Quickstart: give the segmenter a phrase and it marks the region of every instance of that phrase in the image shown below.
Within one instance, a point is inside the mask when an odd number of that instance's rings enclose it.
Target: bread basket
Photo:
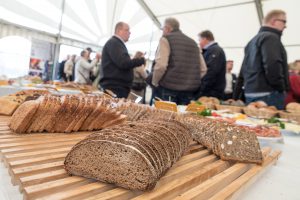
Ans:
[[[236,106],[226,105],[219,105],[217,104],[215,105],[217,110],[228,110],[232,112],[238,113],[242,113],[243,107]]]
[[[268,110],[259,108],[253,109],[254,108],[250,108],[244,107],[246,108],[243,108],[244,113],[248,116],[258,118],[264,119],[268,119],[277,115],[279,113],[276,111]]]
[[[284,118],[285,119],[297,121],[299,124],[300,122],[300,113],[296,113],[296,112],[293,113],[284,111],[280,111],[279,114],[280,118]]]

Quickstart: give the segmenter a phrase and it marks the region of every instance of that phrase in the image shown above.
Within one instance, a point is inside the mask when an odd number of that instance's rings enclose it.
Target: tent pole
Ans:
[[[159,29],[161,28],[161,24],[157,18],[148,6],[144,1],[145,0],[137,0],[137,1],[140,5],[145,11],[151,19],[152,19],[155,24]]]
[[[259,21],[260,25],[262,25],[262,21],[264,17],[264,14],[263,13],[261,0],[255,0],[255,4],[256,8]]]
[[[61,34],[62,28],[62,23],[63,15],[65,10],[65,6],[66,0],[62,0],[61,10],[61,14],[59,26],[59,31],[56,38],[55,49],[54,55],[53,70],[52,78],[54,81],[56,77],[55,77],[58,65],[60,49]]]

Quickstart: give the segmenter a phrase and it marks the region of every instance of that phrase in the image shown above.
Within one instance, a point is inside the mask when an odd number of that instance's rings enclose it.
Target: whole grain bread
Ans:
[[[76,146],[70,151],[66,157],[64,164],[66,170],[69,174],[87,177],[108,183],[112,183],[125,188],[133,190],[150,190],[154,188],[157,181],[155,170],[146,156],[133,146],[106,140],[88,140],[86,142]]]
[[[41,101],[27,101],[20,105],[17,110],[16,110],[12,116],[8,126],[15,132],[18,133],[25,133],[25,132],[30,124],[31,120],[38,109],[40,102]]]

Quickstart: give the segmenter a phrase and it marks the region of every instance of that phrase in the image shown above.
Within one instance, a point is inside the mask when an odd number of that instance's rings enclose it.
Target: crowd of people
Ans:
[[[227,59],[224,51],[215,40],[213,33],[209,30],[205,30],[199,33],[199,45],[180,30],[180,22],[174,18],[165,19],[162,29],[163,34],[159,41],[150,73],[147,72],[145,54],[139,51],[132,58],[129,54],[125,44],[129,39],[131,34],[129,25],[124,22],[120,22],[115,25],[114,35],[105,43],[101,54],[97,52],[95,57],[92,61],[90,57],[92,49],[88,48],[82,51],[78,60],[75,55],[70,56],[60,64],[58,78],[67,81],[73,81],[80,84],[92,84],[106,91],[110,91],[120,98],[127,98],[131,92],[143,97],[145,103],[145,90],[147,85],[151,86],[152,92],[150,105],[154,98],[174,102],[181,105],[185,105],[203,96],[215,97],[222,100],[235,99],[242,99],[248,104],[255,101],[261,100],[282,110],[287,102],[300,101],[300,60],[288,65],[286,52],[281,40],[282,33],[286,27],[287,20],[285,11],[280,10],[272,10],[263,18],[263,24],[258,32],[249,42],[245,48],[244,60],[238,77],[232,73],[234,61]]]

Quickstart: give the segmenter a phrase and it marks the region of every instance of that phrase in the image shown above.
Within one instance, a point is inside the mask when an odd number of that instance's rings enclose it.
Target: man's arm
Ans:
[[[155,60],[155,65],[153,69],[153,74],[152,83],[156,88],[159,84],[159,82],[165,73],[167,69],[168,61],[169,63],[170,50],[170,46],[168,41],[166,38],[162,37],[159,42],[159,45],[156,53]]]
[[[201,80],[207,72],[207,67],[205,61],[201,52],[200,50],[200,74]]]
[[[275,36],[266,37],[261,46],[261,50],[263,65],[265,71],[265,75],[268,82],[273,88],[279,91],[283,91],[284,89],[284,83],[283,64],[284,60],[283,59],[280,51],[281,47],[280,40]]]
[[[140,66],[146,63],[144,57],[131,59],[127,51],[126,47],[122,43],[118,41],[114,41],[113,43],[112,41],[108,48],[108,53],[112,61],[118,68],[123,69],[129,69]]]

